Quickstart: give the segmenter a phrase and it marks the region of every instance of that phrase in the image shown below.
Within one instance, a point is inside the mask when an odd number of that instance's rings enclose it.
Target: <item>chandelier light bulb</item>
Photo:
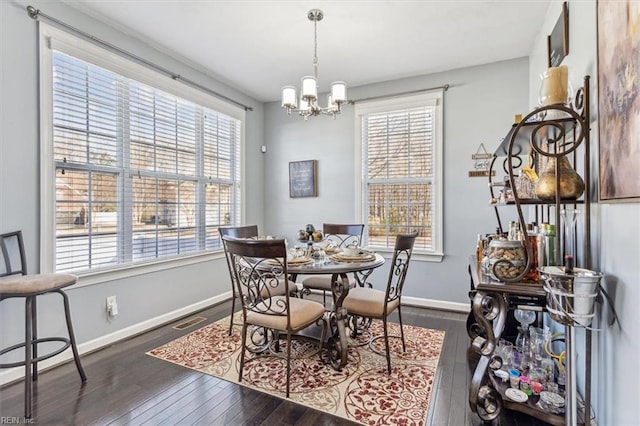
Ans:
[[[347,101],[346,94],[346,83],[342,81],[337,81],[332,83],[331,88],[331,96],[334,102],[337,104],[343,103]]]
[[[296,88],[293,86],[285,86],[282,90],[282,108],[289,108],[293,109],[297,108],[297,104],[296,99],[297,101]]]
[[[315,77],[311,76],[306,76],[302,78],[302,97],[310,101],[317,100],[317,81]]]

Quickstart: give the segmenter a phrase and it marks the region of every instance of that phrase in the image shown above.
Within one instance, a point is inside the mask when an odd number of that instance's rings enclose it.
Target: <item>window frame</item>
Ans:
[[[238,120],[240,124],[240,146],[238,154],[240,159],[238,214],[239,221],[244,224],[246,188],[244,151],[245,143],[246,113],[244,109],[177,81],[167,76],[88,41],[44,23],[40,23],[39,40],[40,141],[40,203],[40,272],[55,272],[56,225],[55,220],[56,185],[55,174],[56,166],[53,154],[53,81],[52,65],[53,50],[57,50],[144,84]],[[82,284],[90,284],[152,272],[201,262],[223,257],[223,250],[221,248],[193,253],[170,258],[156,258],[145,261],[117,265],[102,269],[79,271],[75,274],[83,277]]]
[[[433,217],[433,250],[414,249],[412,260],[441,262],[444,256],[443,243],[443,202],[444,170],[443,153],[444,148],[443,131],[443,100],[444,90],[440,89],[422,93],[361,102],[357,102],[354,109],[355,121],[355,168],[356,172],[355,207],[356,215],[363,223],[368,224],[368,210],[367,195],[365,190],[366,174],[366,159],[364,155],[363,129],[362,122],[364,116],[376,113],[382,113],[427,106],[435,106],[433,138],[433,165],[435,169],[433,179],[433,198],[435,205],[432,211]],[[385,247],[375,246],[376,251],[392,253],[394,247]],[[368,235],[363,235],[363,239],[368,243]]]

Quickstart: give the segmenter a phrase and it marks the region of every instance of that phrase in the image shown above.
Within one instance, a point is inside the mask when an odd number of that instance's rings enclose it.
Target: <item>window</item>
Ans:
[[[43,163],[43,247],[43,270],[86,272],[202,253],[221,248],[217,227],[223,225],[239,224],[241,216],[241,147],[244,112],[155,73],[83,41],[45,26],[42,73]]]
[[[393,249],[396,234],[413,231],[419,232],[414,249],[416,254],[424,254],[434,260],[442,259],[442,91],[423,94],[356,104],[358,158],[361,180],[358,189],[359,211],[367,229],[365,240],[367,246],[380,250]]]

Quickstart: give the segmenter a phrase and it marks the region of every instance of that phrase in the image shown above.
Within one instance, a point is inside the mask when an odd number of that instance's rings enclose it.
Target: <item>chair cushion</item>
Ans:
[[[295,282],[287,280],[285,285],[285,279],[279,279],[276,287],[269,287],[269,289],[262,289],[262,297],[276,296],[285,294],[285,292],[293,293],[297,292],[297,287]]]
[[[388,303],[386,314],[384,311],[384,305],[386,292],[368,288],[356,287],[350,291],[344,300],[342,306],[346,308],[349,313],[367,317],[382,317],[388,315],[399,306],[399,298]]]
[[[291,331],[297,331],[302,329],[323,317],[325,310],[324,306],[317,302],[306,299],[289,298],[289,307],[291,319]],[[264,314],[253,311],[247,311],[247,323],[263,327],[285,331],[287,330],[287,316],[283,314],[281,315]],[[282,301],[283,305],[286,301],[286,296],[273,296],[271,301],[272,305]],[[264,301],[257,309],[266,308]]]
[[[315,289],[329,291],[331,290],[331,276],[324,276],[321,275],[317,276],[312,276],[305,279],[302,283],[305,288]],[[348,276],[349,283],[349,287],[352,288],[356,286],[357,282],[353,274]]]
[[[0,294],[6,297],[13,297],[35,295],[62,288],[75,284],[78,278],[75,275],[63,273],[50,273],[47,274],[10,275],[0,279]]]

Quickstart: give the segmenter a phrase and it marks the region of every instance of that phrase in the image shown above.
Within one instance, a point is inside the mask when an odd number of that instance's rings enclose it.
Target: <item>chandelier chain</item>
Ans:
[[[313,60],[314,76],[317,80],[318,76],[318,67],[317,46],[317,19],[313,19],[314,25],[314,56]]]

